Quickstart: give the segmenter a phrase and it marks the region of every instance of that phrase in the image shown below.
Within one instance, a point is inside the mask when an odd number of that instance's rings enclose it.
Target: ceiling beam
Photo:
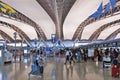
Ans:
[[[111,10],[107,13],[108,14],[102,15],[102,17],[98,19],[94,18],[88,18],[81,23],[76,30],[73,36],[72,40],[74,40],[78,38],[78,36],[80,40],[82,35],[83,30],[87,25],[91,24],[96,21],[106,18],[111,17],[118,14],[119,16],[119,13],[115,14],[113,14],[120,11],[120,5],[118,5],[113,9],[115,10]],[[83,28],[81,31],[82,26]],[[105,4],[104,8],[106,6]],[[111,16],[108,16],[109,15]]]
[[[63,24],[65,19],[68,14],[68,13],[76,0],[36,0],[44,9],[48,14],[50,16],[54,23],[56,28],[56,35],[57,39],[64,39],[63,30]]]
[[[23,36],[24,36],[24,37],[28,42],[30,39],[25,32],[20,29],[16,26],[2,21],[0,21],[0,24],[2,24],[4,28],[6,25],[8,27],[9,27],[15,31],[19,34]],[[4,25],[5,25],[5,26],[4,26]]]
[[[32,20],[23,14],[18,11],[14,9],[14,10],[17,12],[12,15],[6,14],[4,15],[8,15],[8,18],[20,21],[24,23],[26,23],[32,26],[32,28],[33,26],[35,30],[38,35],[38,39],[42,39],[41,38],[45,40],[47,39],[46,36],[40,26]],[[7,17],[1,14],[0,16],[5,17]],[[3,3],[4,2],[0,1],[1,2]],[[4,3],[5,4],[7,5],[8,4]]]
[[[42,39],[46,40],[47,39],[46,36],[40,26],[36,23],[21,13],[19,12],[15,14],[16,15],[12,17],[16,17],[14,18],[18,19],[32,26],[35,30],[38,36],[38,39],[44,38]]]
[[[97,40],[101,32],[105,30],[106,28],[113,27],[116,25],[120,25],[120,19],[106,24],[105,24],[97,29],[90,37],[89,40],[93,41],[91,40]]]
[[[114,37],[118,36],[116,35],[120,33],[120,28],[118,29],[108,36],[105,40],[111,40],[116,38]]]
[[[0,34],[3,38],[4,39],[8,42],[9,42],[9,43],[14,41],[9,35],[4,32],[5,31],[0,30]]]

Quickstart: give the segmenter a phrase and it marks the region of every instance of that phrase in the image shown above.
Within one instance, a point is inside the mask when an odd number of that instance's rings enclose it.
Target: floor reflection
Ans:
[[[120,78],[115,78],[111,77],[111,69],[103,69],[102,67],[102,63],[98,63],[98,65],[96,65],[96,63],[91,61],[85,62],[77,63],[70,65],[69,64],[65,65],[64,62],[64,58],[58,58],[54,57],[56,58],[51,57],[53,58],[48,58],[46,61],[45,67],[44,68],[44,72],[43,76],[38,76],[32,75],[30,76],[30,80],[120,80]],[[20,62],[13,63],[4,65],[1,69],[0,67],[0,80],[28,80],[28,76],[27,76],[28,74],[31,70],[31,62],[30,58],[26,58],[24,59]]]
[[[65,65],[66,73],[66,80],[71,80],[69,79],[73,77],[73,65]]]

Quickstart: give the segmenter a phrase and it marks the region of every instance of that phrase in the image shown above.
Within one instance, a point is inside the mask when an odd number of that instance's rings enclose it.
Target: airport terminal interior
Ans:
[[[0,80],[120,80],[120,0],[0,0]]]

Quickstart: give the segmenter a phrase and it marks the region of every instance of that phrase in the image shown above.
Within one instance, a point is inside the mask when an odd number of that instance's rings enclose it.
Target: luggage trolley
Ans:
[[[110,68],[111,66],[111,60],[109,56],[105,56],[104,58],[103,56],[103,68]]]
[[[30,80],[30,76],[31,74],[34,75],[39,76],[43,75],[44,65],[44,59],[40,57],[40,58],[35,61],[36,62],[31,65],[31,70],[28,74],[28,80]]]

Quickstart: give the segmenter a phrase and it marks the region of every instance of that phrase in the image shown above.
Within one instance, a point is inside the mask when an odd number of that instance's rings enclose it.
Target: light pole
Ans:
[[[16,50],[16,43],[17,33],[16,32],[12,33],[14,34],[14,39],[15,45],[14,50],[15,48],[14,54],[14,58],[16,63],[16,54],[15,56]]]

